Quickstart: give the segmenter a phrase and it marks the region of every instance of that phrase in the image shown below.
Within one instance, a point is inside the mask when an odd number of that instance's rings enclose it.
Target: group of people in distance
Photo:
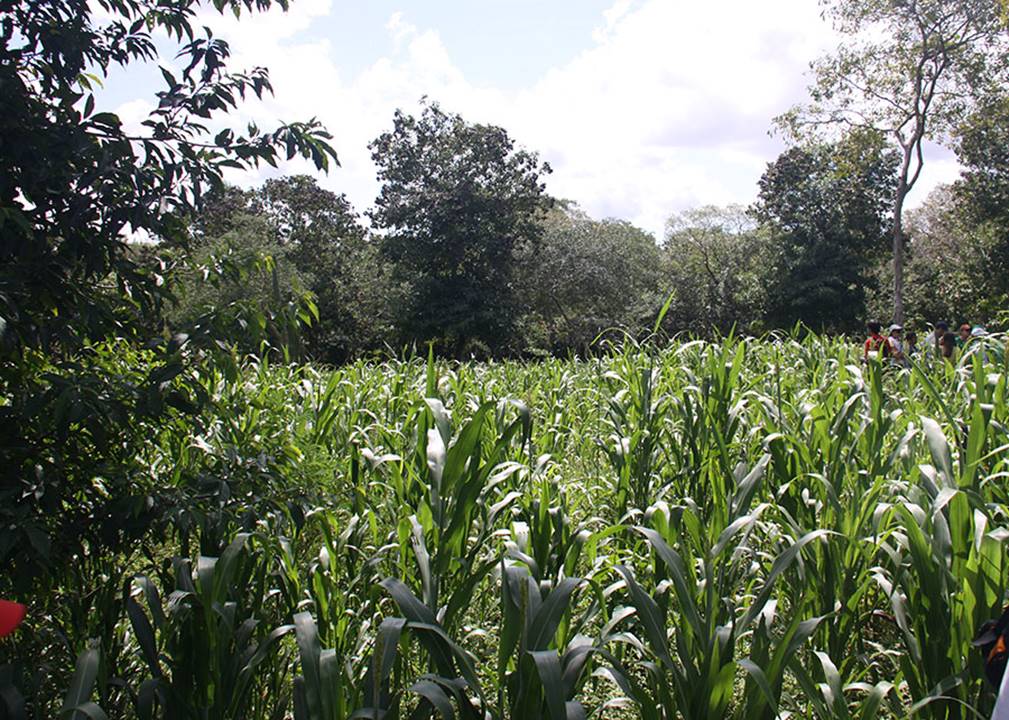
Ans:
[[[893,364],[907,367],[921,353],[937,358],[944,358],[953,363],[958,351],[975,338],[983,337],[989,333],[981,326],[975,326],[965,323],[960,326],[957,333],[951,332],[947,322],[936,322],[933,331],[927,335],[927,340],[923,348],[919,348],[917,333],[913,331],[904,332],[904,328],[898,324],[890,325],[886,336],[882,335],[882,324],[877,321],[869,321],[867,327],[869,336],[864,345],[863,361],[878,358],[885,358]]]

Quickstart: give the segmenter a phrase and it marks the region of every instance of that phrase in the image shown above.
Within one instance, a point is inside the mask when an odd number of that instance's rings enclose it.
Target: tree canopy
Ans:
[[[65,0],[42,3],[25,1],[7,3],[0,11],[0,88],[5,99],[0,114],[0,238],[0,301],[8,342],[31,344],[79,340],[90,333],[99,335],[115,321],[119,297],[134,303],[154,302],[159,294],[155,280],[142,274],[124,250],[128,233],[144,233],[167,242],[185,242],[183,221],[208,187],[218,184],[224,168],[250,166],[300,154],[324,169],[335,157],[318,122],[292,123],[265,132],[252,125],[244,134],[227,128],[211,136],[208,122],[236,107],[247,94],[259,97],[272,90],[265,68],[236,72],[228,71],[229,45],[204,29],[201,36],[193,26],[198,2],[161,3],[141,0],[103,0],[94,4]],[[142,123],[142,132],[129,132],[115,114],[97,111],[93,87],[115,67],[155,60],[154,32],[163,32],[179,43],[179,76],[162,67],[164,88],[157,92],[158,105]],[[238,12],[270,7],[269,0],[219,0],[217,9]]]
[[[667,280],[674,298],[667,316],[670,326],[676,329],[689,329],[696,333],[705,333],[712,329],[727,332],[734,328],[741,331],[758,328],[762,322],[765,309],[768,266],[771,260],[767,243],[767,234],[759,231],[754,220],[744,207],[736,205],[727,207],[707,206],[672,214],[667,221],[663,248],[666,261]]]
[[[244,98],[272,92],[266,69],[229,70],[229,44],[196,27],[197,0],[10,1],[0,5],[0,245],[0,381],[5,395],[0,417],[0,442],[8,451],[0,479],[0,560],[27,579],[49,562],[69,562],[79,544],[118,541],[152,521],[151,488],[132,468],[131,448],[170,406],[184,413],[193,403],[171,380],[183,372],[180,350],[184,338],[147,337],[145,320],[169,295],[163,276],[127,247],[130,236],[143,236],[180,247],[190,240],[187,223],[207,190],[220,184],[223,171],[302,155],[324,170],[337,159],[323,128],[315,121],[286,124],[270,129],[208,131]],[[177,46],[180,72],[161,67],[163,86],[156,94],[157,106],[136,130],[128,130],[117,115],[100,109],[93,89],[117,68],[156,60],[155,34],[163,34]],[[145,352],[156,352],[155,368],[146,378],[108,371],[99,344],[124,340],[152,341]],[[217,11],[239,14],[269,8],[271,0],[214,0]]]
[[[866,292],[873,279],[872,267],[878,260],[891,219],[888,212],[894,181],[893,168],[896,158],[884,149],[877,135],[855,132],[838,143],[791,147],[769,166],[759,182],[759,198],[753,211],[772,236],[772,268],[767,278],[769,319],[772,324],[785,327],[800,321],[815,329],[848,330],[858,327],[864,317]]]
[[[1009,61],[1009,41],[998,6],[990,0],[916,0],[910,3],[903,0],[821,0],[825,15],[846,38],[837,52],[822,58],[813,64],[814,82],[810,88],[811,102],[783,114],[777,121],[795,137],[822,136],[823,132],[855,128],[885,134],[901,154],[891,203],[894,315],[899,321],[903,316],[903,274],[905,239],[902,223],[905,199],[918,180],[925,163],[924,143],[928,140],[946,141],[970,109],[1000,82]]]
[[[594,220],[572,203],[558,200],[543,221],[543,233],[539,244],[525,253],[521,261],[518,283],[524,308],[523,325],[526,346],[561,353],[572,350],[585,353],[600,333],[614,328],[636,332],[661,304],[662,265],[660,252],[652,236],[627,222],[613,219]]]
[[[459,354],[474,343],[492,351],[502,349],[514,327],[520,306],[514,287],[515,256],[520,247],[536,244],[542,232],[541,218],[550,204],[542,179],[551,169],[534,153],[517,148],[505,129],[493,126],[467,123],[461,116],[447,113],[434,103],[426,103],[418,118],[397,110],[391,131],[381,134],[370,146],[382,188],[370,217],[382,236],[383,255],[393,264],[394,278],[408,289],[397,317],[403,339],[410,341],[439,341]]]

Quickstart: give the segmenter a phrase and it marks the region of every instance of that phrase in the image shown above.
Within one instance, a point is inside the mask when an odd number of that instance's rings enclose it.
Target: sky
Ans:
[[[346,194],[360,213],[370,208],[379,190],[367,143],[391,127],[394,109],[415,112],[424,95],[471,121],[503,126],[524,148],[538,152],[554,169],[545,182],[551,195],[575,201],[592,216],[626,219],[660,238],[668,216],[701,205],[749,204],[755,199],[759,177],[785,146],[781,138],[770,134],[775,116],[806,99],[809,62],[836,46],[837,38],[821,18],[816,0],[354,0],[292,0],[288,13],[275,9],[236,20],[207,9],[199,19],[232,45],[232,69],[267,66],[276,93],[272,98],[243,104],[227,123],[241,128],[251,119],[264,129],[281,122],[318,117],[330,130],[341,164],[324,176],[299,159],[281,166],[280,173],[311,172],[327,188]],[[117,110],[127,125],[139,122],[151,107],[161,78],[155,66],[110,76],[102,101]],[[956,178],[957,167],[950,153],[934,148],[910,204],[919,203],[933,186]],[[243,186],[256,185],[277,170],[234,171],[227,179]],[[174,60],[167,47],[161,63],[172,68]]]

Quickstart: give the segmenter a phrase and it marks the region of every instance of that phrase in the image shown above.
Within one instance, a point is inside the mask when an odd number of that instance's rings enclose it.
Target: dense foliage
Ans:
[[[416,361],[353,364],[336,371],[252,362],[234,379],[210,370],[193,378],[212,399],[193,419],[151,427],[135,441],[136,471],[190,496],[170,526],[112,553],[84,555],[49,593],[36,595],[27,626],[16,642],[3,643],[16,680],[0,694],[9,707],[20,691],[37,717],[93,702],[114,717],[346,718],[377,713],[475,717],[569,718],[609,708],[645,718],[872,717],[967,717],[964,705],[983,711],[991,702],[971,640],[980,622],[999,612],[1007,587],[1005,543],[1009,362],[1002,337],[967,352],[957,365],[924,360],[909,371],[856,363],[856,347],[827,338],[772,336],[762,339],[624,346],[594,360],[474,365]],[[143,358],[108,356],[114,367],[143,366]],[[201,506],[209,482],[231,490]]]
[[[144,0],[57,0],[41,3],[25,0],[0,4],[0,87],[4,100],[0,113],[0,439],[5,461],[0,472],[0,560],[20,582],[77,559],[89,543],[117,545],[156,520],[161,510],[152,501],[150,477],[135,466],[137,442],[199,401],[194,388],[168,386],[201,339],[214,348],[212,332],[172,338],[150,333],[149,322],[169,296],[163,272],[145,265],[128,246],[129,235],[155,238],[165,247],[185,246],[188,236],[186,222],[206,189],[219,185],[222,172],[301,154],[323,170],[335,156],[316,122],[287,124],[266,133],[251,125],[244,134],[225,129],[212,136],[207,126],[249,95],[259,97],[271,90],[267,71],[230,72],[228,44],[193,26],[198,6],[195,0],[166,3]],[[163,69],[164,88],[157,92],[158,105],[135,131],[127,130],[115,114],[97,111],[94,87],[114,69],[157,59],[156,34],[178,47],[179,75]],[[131,365],[110,367],[101,346],[111,339],[132,341],[128,354],[156,353],[146,373]],[[218,0],[217,10],[238,13],[270,7],[269,0]]]
[[[763,326],[767,304],[767,281],[772,277],[774,267],[770,234],[758,226],[751,214],[742,206],[707,206],[672,215],[667,221],[664,246],[666,284],[673,299],[665,320],[665,326],[674,332],[688,329],[698,335],[710,328],[726,334],[733,329],[753,331]]]
[[[336,158],[315,121],[241,133],[222,125],[244,98],[270,92],[266,70],[229,71],[227,43],[196,27],[196,0],[15,0],[0,7],[0,384],[0,596],[28,602],[28,621],[0,646],[0,717],[323,720],[362,718],[708,718],[965,717],[992,705],[971,637],[1006,599],[1008,360],[1003,335],[973,339],[954,361],[918,356],[908,369],[866,361],[847,339],[808,331],[853,331],[903,271],[903,196],[917,177],[925,126],[898,126],[899,167],[878,132],[863,128],[831,142],[806,138],[766,167],[754,207],[704,208],[671,216],[663,242],[619,219],[597,220],[544,192],[548,166],[495,125],[473,124],[425,100],[417,117],[401,111],[370,147],[382,185],[367,229],[346,198],[303,175],[273,178],[254,190],[225,186],[223,172],[302,156],[324,171]],[[1002,94],[979,81],[987,95],[943,110],[965,172],[908,218],[908,314],[917,321],[1005,320],[1009,221],[1004,163],[1009,120]],[[842,99],[845,116],[866,112],[838,87],[860,71],[903,103],[907,59],[936,48],[932,34],[917,43],[903,24],[898,49],[860,60],[848,51],[820,67],[820,100]],[[156,59],[177,49],[152,113],[134,130],[98,107],[94,87],[119,68]],[[965,2],[967,36],[925,83],[981,77],[1004,59],[985,3]],[[824,4],[852,29],[951,4],[835,1]],[[213,0],[218,13],[267,10],[271,0]],[[887,234],[899,251],[892,265],[881,260]],[[787,324],[793,333],[751,336]]]
[[[383,231],[382,252],[393,264],[395,279],[407,287],[395,319],[403,339],[410,341],[434,341],[459,355],[472,350],[482,353],[506,350],[521,307],[514,281],[517,253],[528,246],[535,248],[542,231],[539,221],[550,203],[541,178],[551,170],[536,154],[518,148],[503,128],[467,123],[462,117],[444,112],[437,104],[426,104],[419,118],[396,111],[392,131],[382,134],[370,146],[382,186],[370,219]]]
[[[418,226],[411,231],[362,227],[347,200],[304,176],[276,179],[248,192],[231,187],[215,195],[193,222],[197,237],[183,255],[162,247],[151,250],[154,266],[176,266],[180,303],[166,313],[167,325],[177,331],[212,307],[259,308],[251,318],[278,318],[308,290],[319,312],[300,349],[316,361],[340,362],[432,340],[438,354],[463,358],[588,354],[599,351],[598,338],[626,334],[638,338],[653,322],[657,308],[670,298],[663,329],[702,337],[735,329],[757,332],[801,324],[820,331],[857,333],[868,316],[889,320],[894,267],[889,248],[898,158],[878,133],[852,132],[834,143],[806,143],[787,148],[762,174],[753,206],[703,207],[670,215],[662,243],[624,220],[594,220],[571,201],[555,200],[549,212],[539,188],[523,200],[514,196],[511,220],[486,211],[493,193],[478,186],[495,175],[463,149],[442,151],[455,169],[416,177],[414,185],[396,190],[401,212]],[[1001,206],[1000,143],[1009,126],[1009,115],[992,112],[962,127],[963,176],[952,187],[940,189],[904,216],[907,253],[905,308],[908,323],[924,331],[934,322],[981,324],[996,330],[1005,326],[1009,215]],[[273,281],[248,282],[255,270],[237,274],[231,283],[201,283],[208,267],[227,267],[271,255],[281,293],[267,292]],[[216,324],[218,334],[253,352],[261,341],[233,322]],[[459,118],[441,115],[458,132],[479,130]]]
[[[346,197],[324,189],[312,177],[301,175],[268,179],[261,187],[250,190],[227,186],[210,193],[193,223],[194,237],[182,253],[160,246],[153,251],[162,258],[154,263],[175,266],[176,303],[165,313],[168,326],[183,329],[213,308],[252,306],[263,314],[301,294],[309,294],[317,316],[303,334],[303,353],[318,360],[337,363],[380,346],[391,338],[388,270],[380,261],[378,244],[369,237]],[[272,273],[234,273],[229,281],[207,285],[208,267],[229,265],[245,269],[265,258],[272,260]],[[244,351],[257,352],[257,348],[248,346],[254,337],[240,323],[219,323],[217,337],[238,344]],[[248,275],[259,276],[259,282],[250,282]]]
[[[883,149],[881,137],[871,133],[852,134],[836,144],[789,148],[770,165],[759,182],[759,194],[754,213],[771,234],[770,271],[763,276],[767,293],[767,317],[772,326],[787,327],[799,321],[821,330],[841,331],[857,327],[865,316],[865,297],[873,279],[872,266],[881,262],[888,228],[892,224],[888,211],[894,189],[895,157]]]
[[[595,221],[572,203],[558,202],[543,221],[542,236],[535,247],[527,247],[521,256],[516,276],[516,283],[523,310],[519,334],[527,350],[562,354],[572,351],[583,353],[591,352],[599,335],[615,328],[639,330],[662,303],[660,288],[664,286],[664,269],[661,254],[652,236],[627,222],[614,220]]]
[[[903,226],[904,207],[925,166],[925,142],[930,141],[949,142],[966,116],[984,105],[1004,88],[1006,70],[1009,66],[1009,44],[1003,11],[993,0],[875,0],[819,0],[825,15],[844,38],[838,49],[813,63],[814,80],[810,88],[811,101],[782,115],[777,122],[794,137],[816,137],[831,131],[866,131],[883,135],[899,155],[891,211],[893,318],[904,321],[904,261],[906,237]]]

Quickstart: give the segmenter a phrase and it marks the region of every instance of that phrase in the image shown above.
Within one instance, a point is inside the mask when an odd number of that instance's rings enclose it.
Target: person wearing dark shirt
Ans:
[[[958,347],[957,336],[950,332],[945,332],[941,341],[941,356],[952,363],[955,359],[955,354]]]
[[[904,354],[906,360],[914,359],[918,352],[917,335],[915,331],[908,331],[905,336]]]

